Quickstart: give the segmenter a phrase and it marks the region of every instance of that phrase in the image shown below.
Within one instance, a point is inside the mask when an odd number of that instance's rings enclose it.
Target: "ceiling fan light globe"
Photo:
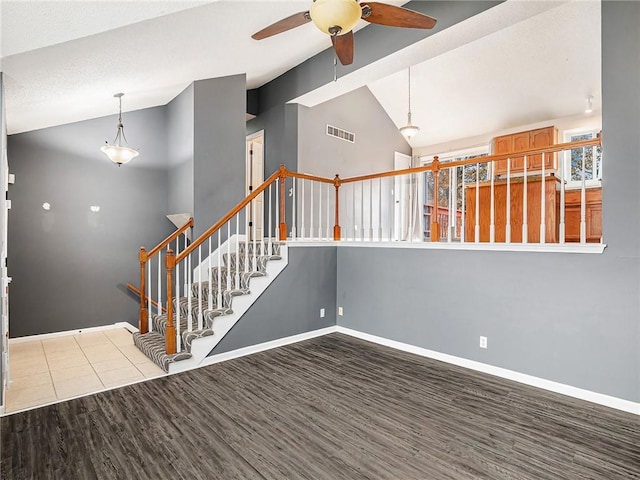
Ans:
[[[137,150],[127,147],[116,145],[106,145],[101,147],[101,151],[114,163],[118,165],[126,164],[127,163],[140,154]]]
[[[316,0],[312,5],[309,14],[316,27],[324,33],[332,35],[331,31],[332,27],[340,27],[340,31],[339,35],[343,35],[351,31],[356,25],[361,17],[362,13],[361,7],[356,0]]]

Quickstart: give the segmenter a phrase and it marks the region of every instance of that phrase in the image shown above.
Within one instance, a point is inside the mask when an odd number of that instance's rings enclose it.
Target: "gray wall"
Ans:
[[[394,150],[411,156],[411,148],[380,104],[366,86],[311,108],[300,107],[299,118],[298,161],[299,171],[332,178],[338,172],[343,178],[393,169]],[[355,133],[355,144],[326,135],[327,124]]]
[[[269,287],[268,292],[261,296],[215,348],[210,354],[217,354],[277,339],[323,328],[336,324],[336,247],[292,247],[288,249],[289,258],[287,266]],[[325,308],[326,318],[319,317],[321,308]]]
[[[122,286],[128,282],[137,283],[139,278],[138,250],[141,245],[154,246],[174,229],[166,217],[168,187],[164,141],[165,125],[163,106],[125,114],[125,126],[129,140],[139,148],[147,163],[155,161],[163,168],[142,168],[134,161],[120,168],[109,161],[98,148],[115,130],[117,117],[113,116],[8,136],[8,156],[10,169],[16,176],[16,183],[8,190],[13,205],[9,222],[10,270],[13,278],[10,302],[12,337],[84,328],[126,321],[137,324],[137,302]],[[100,213],[91,213],[90,205],[100,205]],[[43,202],[51,203],[51,211],[42,209]]]
[[[603,255],[549,254],[535,253],[342,248],[338,250],[337,303],[345,309],[345,317],[338,317],[339,325],[460,357],[466,358],[636,402],[640,401],[640,219],[637,213],[640,209],[640,143],[640,2],[602,2],[603,108],[604,149],[607,165],[603,179],[603,213],[605,242],[609,245]],[[478,346],[479,335],[487,335],[489,348],[481,351]]]
[[[194,139],[193,135],[194,129],[194,85],[190,84],[187,88],[171,101],[166,107],[167,137],[166,147],[167,146],[169,170],[168,193],[168,214],[187,213],[193,215],[194,209]]]
[[[195,222],[194,233],[198,236],[217,221],[244,198],[245,178],[245,153],[246,79],[245,74],[194,82],[194,218]]]

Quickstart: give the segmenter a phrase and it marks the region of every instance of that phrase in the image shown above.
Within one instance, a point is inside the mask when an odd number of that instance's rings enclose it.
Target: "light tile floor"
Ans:
[[[6,401],[5,412],[9,413],[69,398],[88,394],[142,380],[165,375],[164,371],[157,366],[133,345],[132,334],[123,327],[114,329],[62,336],[38,340],[10,342],[9,351],[10,385],[6,392]]]

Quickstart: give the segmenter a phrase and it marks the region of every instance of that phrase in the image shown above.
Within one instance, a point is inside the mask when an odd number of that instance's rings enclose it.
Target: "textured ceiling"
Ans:
[[[247,88],[258,87],[329,46],[329,39],[310,24],[261,42],[253,41],[249,35],[275,20],[308,8],[310,1],[124,1],[120,2],[80,1],[61,2],[4,0],[0,3],[2,34],[2,66],[6,82],[7,119],[9,134],[113,114],[118,109],[112,93],[124,91],[124,111],[166,104],[193,80],[247,73]],[[594,95],[594,107],[600,109],[600,3],[596,1],[530,1],[510,0],[322,87],[299,100],[310,106],[367,84],[398,127],[406,124],[407,102],[407,66],[412,65],[412,108],[414,122],[422,127],[421,133],[410,142],[414,147],[467,137],[582,112],[586,95]]]

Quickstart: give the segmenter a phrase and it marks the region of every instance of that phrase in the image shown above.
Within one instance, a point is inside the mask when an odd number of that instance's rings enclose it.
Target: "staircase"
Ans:
[[[286,246],[281,242],[266,238],[259,241],[241,241],[236,238],[237,246],[232,250],[223,245],[196,268],[203,266],[204,271],[194,278],[202,278],[207,280],[192,283],[184,281],[183,296],[173,299],[175,317],[180,319],[176,329],[179,334],[179,344],[176,353],[170,354],[166,353],[166,335],[168,320],[167,313],[151,315],[151,325],[147,333],[133,333],[134,344],[153,361],[166,372],[182,371],[197,366],[233,326],[286,265]],[[234,297],[243,296],[247,299],[241,302],[241,308],[234,311]],[[222,265],[212,265],[216,258],[222,258]],[[260,283],[259,288],[251,289],[252,281]],[[280,265],[271,266],[272,262]]]

